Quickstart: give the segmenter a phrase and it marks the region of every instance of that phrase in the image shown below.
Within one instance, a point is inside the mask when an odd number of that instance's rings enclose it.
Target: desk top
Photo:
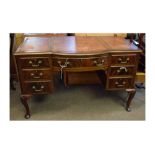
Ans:
[[[107,36],[109,37],[97,36],[60,36],[56,37],[26,37],[21,45],[17,50],[14,55],[23,55],[40,54],[49,54],[68,55],[86,55],[103,54],[112,51],[112,52],[116,51],[123,52],[130,52],[128,51],[135,52],[141,52],[141,50],[136,46],[128,40],[121,37],[115,37]]]

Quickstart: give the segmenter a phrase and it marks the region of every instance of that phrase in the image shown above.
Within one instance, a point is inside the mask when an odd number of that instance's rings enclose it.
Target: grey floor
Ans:
[[[65,88],[63,84],[59,82],[56,86],[54,93],[49,95],[32,97],[29,101],[29,105],[32,113],[30,120],[145,120],[145,89],[137,89],[137,92],[132,102],[132,112],[126,112],[124,108],[125,101],[127,96],[126,92],[122,92],[105,91],[101,85],[78,85],[70,86],[69,88]],[[25,110],[23,106],[20,102],[20,91],[18,83],[16,83],[16,91],[10,90],[10,120],[26,120],[24,117]]]

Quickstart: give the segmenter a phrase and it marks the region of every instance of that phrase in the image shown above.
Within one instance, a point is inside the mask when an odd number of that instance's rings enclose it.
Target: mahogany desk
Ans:
[[[141,50],[137,48],[134,44],[130,43],[130,41],[123,38],[117,37],[105,37],[97,36],[99,37],[83,36],[70,37],[64,36],[66,37],[26,37],[23,43],[17,50],[14,54],[18,76],[20,82],[21,94],[21,101],[24,106],[26,111],[25,118],[30,118],[30,112],[27,100],[33,95],[38,94],[47,94],[52,93],[54,86],[53,77],[55,72],[60,72],[66,86],[71,83],[70,73],[86,72],[93,71],[104,71],[105,77],[105,89],[118,91],[119,90],[124,90],[128,92],[128,99],[126,105],[126,110],[130,112],[130,104],[136,92],[134,87],[135,77],[137,69],[138,61]]]

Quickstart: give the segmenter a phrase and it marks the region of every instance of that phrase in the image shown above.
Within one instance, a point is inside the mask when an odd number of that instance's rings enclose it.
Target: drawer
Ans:
[[[108,57],[101,57],[99,58],[74,58],[76,59],[72,58],[70,59],[56,58],[52,59],[53,65],[55,67],[65,66],[66,67],[101,67],[105,65],[108,65]]]
[[[119,67],[110,67],[109,74],[109,76],[121,76],[130,75],[134,75],[135,71],[136,68],[134,67],[127,67],[121,66]]]
[[[132,88],[133,84],[133,78],[110,78],[108,82],[108,89],[121,89],[128,88]]]
[[[129,54],[127,55],[112,55],[111,60],[111,64],[114,65],[121,65],[119,64],[124,65],[136,65],[136,61],[137,59],[136,54],[131,54],[133,55]]]
[[[32,70],[28,69],[30,70],[22,70],[22,76],[24,80],[50,80],[51,78],[51,73],[50,69],[44,69]]]
[[[42,82],[42,81],[40,82],[23,82],[22,86],[22,90],[23,92],[21,93],[26,94],[46,94],[52,92],[52,85],[51,81]]]
[[[23,58],[19,58],[18,60],[19,62],[18,63],[19,67],[24,68],[37,68],[50,67],[49,58],[47,57],[25,57]]]

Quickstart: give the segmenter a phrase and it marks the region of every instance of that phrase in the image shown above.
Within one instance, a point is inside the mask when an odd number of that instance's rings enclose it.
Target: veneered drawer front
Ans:
[[[22,85],[23,90],[22,88],[23,92],[21,93],[28,94],[46,94],[52,92],[52,83],[49,81],[45,82],[23,82]]]
[[[101,67],[105,65],[108,65],[108,57],[101,57],[97,58],[86,58],[88,59],[84,58],[86,59],[82,58],[80,59],[81,58],[76,59],[72,58],[73,59],[68,59],[54,58],[53,61],[53,66],[56,67],[64,66],[71,67]]]
[[[49,58],[47,57],[22,57],[24,58],[19,58],[18,63],[19,67],[24,68],[37,68],[50,67]]]
[[[51,73],[50,69],[44,69],[32,70],[28,69],[30,70],[22,70],[23,79],[28,81],[29,80],[50,80],[51,78]]]
[[[132,87],[133,79],[131,78],[111,78],[110,80],[109,78],[108,85],[108,89],[120,89],[131,88]]]
[[[111,65],[136,65],[136,57],[137,59],[136,54],[131,54],[133,55],[130,54],[126,55],[128,54],[124,55],[112,55],[111,60]]]
[[[135,71],[135,67],[127,67],[121,66],[119,67],[110,67],[110,70],[109,75],[112,76],[123,76],[130,75],[134,75]]]

